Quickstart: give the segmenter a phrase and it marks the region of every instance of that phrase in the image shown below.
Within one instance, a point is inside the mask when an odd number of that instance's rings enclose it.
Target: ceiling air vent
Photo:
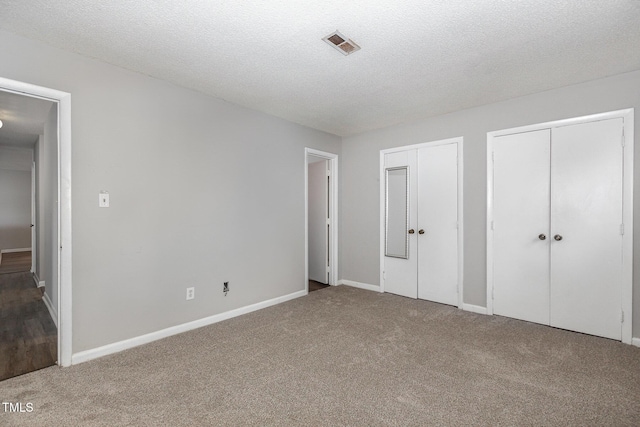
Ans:
[[[323,38],[323,40],[346,56],[360,49],[358,45],[350,39],[347,38],[339,32],[336,31]]]

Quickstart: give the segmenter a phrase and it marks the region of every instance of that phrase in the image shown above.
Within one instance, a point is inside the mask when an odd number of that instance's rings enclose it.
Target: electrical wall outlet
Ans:
[[[194,299],[195,295],[195,289],[194,287],[190,287],[186,289],[186,300],[190,300]]]

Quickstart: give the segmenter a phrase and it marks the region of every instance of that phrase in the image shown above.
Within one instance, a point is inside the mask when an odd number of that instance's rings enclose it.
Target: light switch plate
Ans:
[[[110,204],[109,195],[109,193],[104,191],[99,193],[99,207],[104,207],[108,208]]]

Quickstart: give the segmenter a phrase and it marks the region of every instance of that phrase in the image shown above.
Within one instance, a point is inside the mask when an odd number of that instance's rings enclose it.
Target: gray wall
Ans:
[[[41,259],[38,263],[40,267],[38,274],[40,280],[45,282],[45,292],[49,297],[55,309],[58,304],[58,255],[57,246],[58,224],[58,180],[57,157],[58,150],[57,115],[57,105],[53,104],[44,125],[44,132],[42,138],[38,143],[42,142],[42,150],[36,149],[42,156],[38,158],[37,167],[38,173],[39,189],[38,200],[39,231],[38,252]]]
[[[39,136],[34,148],[34,157],[36,165],[36,255],[35,272],[39,282],[45,284],[45,292],[51,301],[53,308],[57,310],[58,300],[58,256],[57,245],[58,223],[58,194],[57,190],[58,182],[57,156],[58,150],[57,115],[57,104],[53,103],[44,124],[43,134]]]
[[[202,94],[0,31],[0,55],[11,60],[0,61],[0,76],[72,93],[73,353],[83,351],[291,293],[304,290],[304,146],[339,154],[340,138],[218,100]],[[110,191],[111,208],[98,208],[99,190]],[[186,287],[195,285],[195,300],[185,301]],[[221,290],[223,281],[230,281],[230,291],[226,298]]]
[[[31,171],[15,170],[0,168],[0,250],[24,248],[31,248],[31,231],[30,227],[31,217]]]
[[[45,234],[43,209],[44,203],[44,196],[43,189],[45,185],[42,168],[42,163],[44,156],[44,135],[40,135],[37,140],[34,149],[34,161],[36,165],[36,183],[35,187],[36,205],[35,220],[36,246],[33,250],[35,255],[35,273],[39,282],[44,281],[44,238]]]
[[[491,131],[621,109],[635,107],[637,124],[640,111],[640,71],[625,74],[444,115],[405,125],[397,126],[344,138],[342,148],[340,250],[340,278],[379,285],[379,150],[388,148],[460,136],[464,138],[464,302],[486,307],[486,133]],[[635,175],[634,204],[636,229],[634,235],[634,270],[640,268],[640,227],[637,220],[640,216],[640,164],[639,159],[640,133],[635,129]],[[640,283],[634,273],[634,337],[640,336]]]

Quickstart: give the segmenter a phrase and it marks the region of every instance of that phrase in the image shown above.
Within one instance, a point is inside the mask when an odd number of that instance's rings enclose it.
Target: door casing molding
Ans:
[[[463,309],[464,257],[464,249],[463,190],[463,147],[464,137],[455,137],[447,139],[403,146],[380,150],[379,159],[380,205],[379,218],[379,240],[380,244],[379,259],[379,274],[380,292],[384,292],[385,282],[385,246],[385,171],[385,155],[387,154],[441,145],[453,144],[457,144],[457,161],[458,197],[457,201],[458,221],[458,262],[457,266],[458,274],[458,308]]]
[[[329,264],[330,268],[329,279],[329,285],[334,286],[339,285],[338,272],[338,185],[338,155],[333,153],[326,152],[310,148],[305,148],[304,165],[304,181],[305,243],[304,249],[305,257],[305,291],[308,292],[309,272],[309,265],[308,258],[309,254],[308,211],[308,158],[313,157],[325,159],[328,163],[330,174],[329,202],[330,220]]]
[[[58,365],[63,366],[70,366],[72,353],[72,264],[71,175],[71,94],[53,89],[8,79],[0,77],[0,91],[8,92],[29,97],[43,99],[55,102],[58,108],[58,120],[57,124],[58,140],[57,156],[58,180],[57,196],[59,201],[57,210],[58,224],[57,246],[58,254],[58,305],[57,309],[58,341]]]
[[[486,225],[487,245],[487,279],[486,284],[487,314],[493,315],[493,232],[492,228],[494,212],[493,199],[493,144],[496,137],[539,130],[548,129],[610,119],[622,118],[623,122],[624,148],[623,171],[623,215],[624,233],[622,237],[622,296],[621,307],[624,317],[622,324],[622,343],[632,344],[633,304],[632,300],[633,288],[633,173],[634,139],[634,108],[620,110],[518,127],[489,132],[487,134],[487,221]]]

